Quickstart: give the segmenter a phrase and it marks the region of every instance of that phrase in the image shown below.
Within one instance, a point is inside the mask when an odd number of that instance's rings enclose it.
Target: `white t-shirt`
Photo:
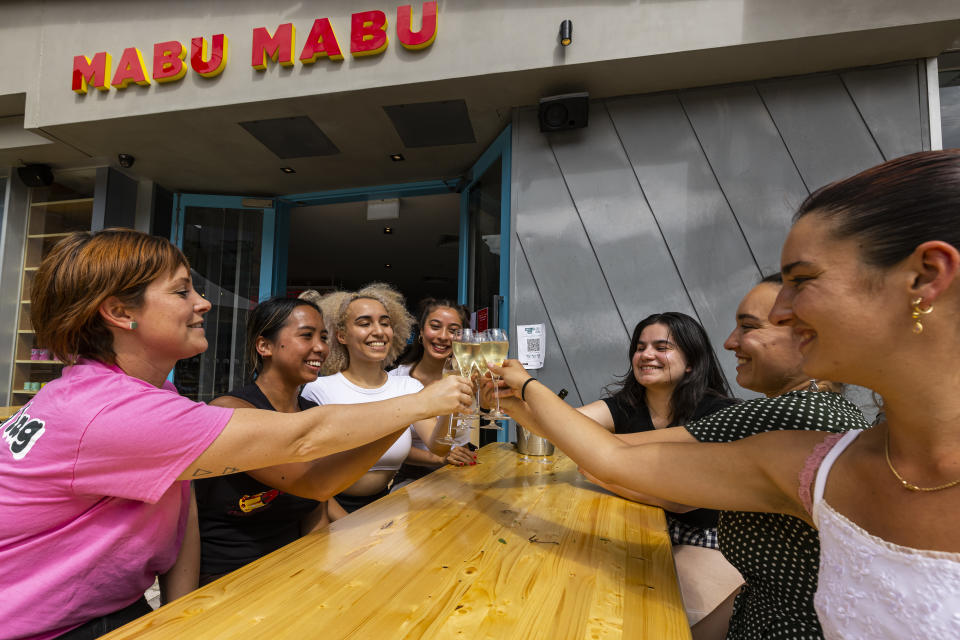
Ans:
[[[388,376],[387,382],[381,387],[370,389],[357,386],[345,378],[341,372],[333,375],[322,377],[305,385],[300,395],[321,405],[332,404],[357,404],[385,400],[418,392],[424,387],[420,382],[409,376]],[[370,470],[381,470],[396,471],[407,457],[412,443],[412,436],[415,432],[411,424]]]
[[[410,377],[410,372],[413,368],[413,364],[403,364],[388,372],[388,376],[395,376]],[[465,446],[470,440],[470,432],[464,429],[454,440],[455,446]],[[424,450],[428,451],[429,449],[419,436],[415,430],[411,429],[412,441],[412,446]]]
[[[410,377],[410,373],[413,367],[413,364],[402,364],[392,370],[388,371],[388,376],[405,376]]]

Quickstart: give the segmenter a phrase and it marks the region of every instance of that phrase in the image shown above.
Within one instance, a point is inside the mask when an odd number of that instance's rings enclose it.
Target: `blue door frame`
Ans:
[[[225,208],[262,212],[261,263],[258,302],[265,300],[275,294],[281,281],[274,275],[278,272],[276,263],[279,256],[276,250],[276,226],[277,218],[275,201],[271,207],[250,207],[243,204],[245,198],[241,196],[233,196],[198,194],[187,194],[177,193],[174,200],[173,222],[171,232],[171,242],[182,250],[185,213],[186,207]],[[283,274],[285,283],[286,254],[284,254]]]
[[[511,228],[510,215],[511,203],[511,125],[505,129],[475,163],[469,173],[470,178],[461,195],[460,208],[458,302],[463,305],[468,303],[469,285],[469,195],[477,182],[497,159],[501,159],[500,230],[499,282],[498,287],[503,300],[500,309],[497,327],[509,327],[510,246]]]

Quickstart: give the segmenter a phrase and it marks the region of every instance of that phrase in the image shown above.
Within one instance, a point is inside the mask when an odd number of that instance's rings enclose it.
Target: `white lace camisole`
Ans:
[[[869,533],[833,509],[823,498],[825,484],[834,461],[862,431],[853,430],[838,438],[831,436],[823,445],[832,446],[819,467],[814,488],[812,517],[818,529],[821,547],[818,586],[814,601],[826,640],[849,639],[891,640],[960,638],[960,553],[943,552],[915,549],[891,543]],[[816,450],[810,462],[818,456]]]

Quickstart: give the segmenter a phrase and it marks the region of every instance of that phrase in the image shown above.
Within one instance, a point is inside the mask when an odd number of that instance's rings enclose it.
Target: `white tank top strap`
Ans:
[[[833,464],[839,456],[863,431],[859,429],[855,429],[847,432],[833,446],[823,459],[817,472],[812,499],[813,507],[812,515],[815,525],[819,527],[817,520],[817,512],[816,505],[822,501],[826,482]]]

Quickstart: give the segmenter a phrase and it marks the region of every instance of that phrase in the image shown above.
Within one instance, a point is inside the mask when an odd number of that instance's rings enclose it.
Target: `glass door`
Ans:
[[[509,258],[510,236],[511,127],[509,125],[476,162],[468,175],[468,181],[461,194],[460,247],[460,259],[458,295],[460,303],[466,305],[472,314],[471,323],[475,329],[504,328],[510,336],[508,305],[510,265]],[[479,445],[484,445],[496,439],[505,442],[510,440],[511,429],[496,431],[481,429]],[[510,356],[515,358],[515,348],[511,344]]]
[[[244,383],[250,374],[245,351],[245,330],[248,314],[257,303],[270,297],[274,290],[274,236],[276,213],[273,200],[211,195],[177,194],[174,205],[174,220],[171,240],[182,249],[189,261],[195,288],[211,302],[212,306],[205,319],[208,350],[192,358],[178,362],[171,377],[181,394],[197,401],[206,402]]]
[[[476,329],[508,328],[508,318],[510,214],[510,129],[509,125],[478,160],[470,171],[469,180],[461,193],[460,264],[459,302],[466,305],[476,316]]]

